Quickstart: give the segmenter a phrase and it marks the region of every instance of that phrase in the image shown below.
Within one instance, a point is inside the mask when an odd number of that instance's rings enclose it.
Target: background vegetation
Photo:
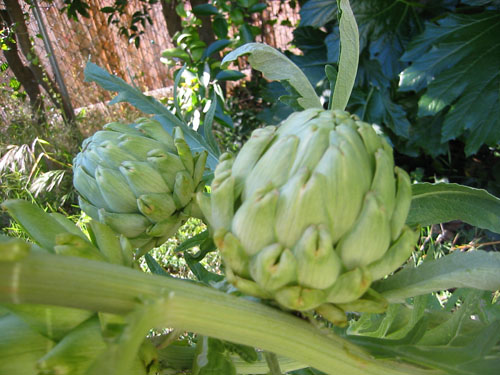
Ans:
[[[500,196],[500,107],[499,102],[500,68],[500,47],[497,36],[500,31],[500,1],[471,0],[405,1],[356,0],[351,2],[360,28],[361,42],[360,69],[348,109],[366,121],[376,123],[395,147],[397,163],[405,168],[416,181],[449,181],[486,189],[495,195]],[[159,83],[170,85],[177,84],[178,103],[174,103],[171,85],[154,94],[200,132],[210,108],[215,108],[214,127],[221,148],[236,152],[252,129],[267,124],[277,124],[294,109],[285,99],[286,89],[278,82],[267,83],[258,72],[239,66],[235,69],[221,69],[220,62],[224,54],[248,41],[263,41],[279,47],[303,69],[327,106],[331,90],[325,72],[326,65],[335,68],[339,57],[339,31],[336,2],[323,0],[293,1],[189,1],[167,0],[116,1],[105,7],[101,2],[66,0],[38,4],[45,21],[54,19],[54,9],[58,8],[60,22],[79,32],[89,19],[103,31],[103,19],[107,25],[107,32],[121,38],[133,48],[127,53],[150,54],[152,49],[151,34],[168,41],[166,49],[154,56],[157,63],[148,71],[118,72],[116,47],[106,49],[104,41],[98,38],[91,59],[99,61],[129,82],[139,82],[140,90],[154,88],[140,82],[152,82],[146,78],[163,76]],[[1,12],[2,61],[0,169],[1,199],[26,198],[51,211],[60,211],[79,216],[71,183],[71,164],[82,140],[107,122],[117,120],[131,121],[142,114],[127,104],[109,107],[97,104],[109,98],[104,94],[95,94],[96,87],[85,83],[86,93],[80,90],[70,98],[69,106],[84,102],[86,106],[70,114],[52,65],[40,43],[43,38],[37,31],[34,14],[35,3],[18,0],[3,0]],[[89,52],[82,43],[80,67],[84,65],[83,54]],[[56,57],[63,62],[67,55],[60,48]],[[2,226],[9,227],[8,220],[3,216]],[[160,22],[157,15],[160,8],[163,18]],[[486,233],[489,242],[497,239]]]

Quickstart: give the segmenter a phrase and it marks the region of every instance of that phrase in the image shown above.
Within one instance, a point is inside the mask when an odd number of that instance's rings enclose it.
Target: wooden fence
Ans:
[[[86,62],[90,60],[128,82],[133,83],[142,91],[158,90],[172,85],[168,68],[160,60],[161,52],[173,46],[167,32],[165,20],[162,14],[160,4],[153,5],[150,14],[154,23],[146,28],[145,34],[141,36],[141,45],[138,49],[118,33],[118,28],[107,24],[107,15],[99,11],[100,8],[111,5],[114,0],[87,0],[90,6],[90,18],[79,18],[78,22],[71,20],[59,11],[62,6],[63,0],[55,0],[51,3],[40,3],[48,32],[74,108],[86,106],[105,101],[110,99],[110,94],[100,89],[94,84],[85,83],[83,73]],[[287,1],[267,1],[268,7],[256,21],[263,30],[263,34],[258,41],[262,41],[281,49],[285,49],[292,38],[293,27],[281,25],[281,21],[288,19],[294,25],[299,21],[297,11],[290,8]],[[34,37],[37,50],[45,66],[49,67],[46,51],[41,40]],[[28,27],[32,36],[36,36],[39,32],[34,18],[30,18]],[[137,0],[129,0],[132,8],[141,2]],[[272,26],[264,21],[277,19],[276,24]]]

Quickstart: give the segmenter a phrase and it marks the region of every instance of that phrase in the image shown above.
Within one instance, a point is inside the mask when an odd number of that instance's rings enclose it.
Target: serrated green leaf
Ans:
[[[500,320],[495,321],[488,325],[476,324],[467,316],[468,324],[462,324],[457,328],[453,327],[444,333],[453,339],[448,345],[429,345],[424,342],[427,327],[433,324],[447,325],[448,321],[454,319],[454,314],[447,314],[443,324],[443,317],[431,323],[429,319],[422,319],[404,339],[398,340],[390,340],[383,338],[377,338],[358,336],[348,336],[352,341],[365,348],[377,357],[384,358],[396,358],[425,365],[431,368],[444,371],[449,374],[472,375],[478,375],[482,374],[495,375],[498,369],[497,367],[500,362],[500,354],[495,346],[500,332]]]
[[[461,220],[475,226],[493,231],[500,234],[500,199],[488,193],[487,191],[456,184],[438,183],[439,184],[421,183],[412,185],[412,192],[413,196],[409,214],[407,220],[407,224],[411,225],[415,225],[419,224],[424,226],[456,220]]]
[[[235,61],[239,56],[248,55],[248,59],[253,68],[262,72],[268,79],[281,81],[285,81],[291,85],[300,95],[297,100],[301,107],[305,109],[310,108],[321,108],[321,103],[314,89],[303,72],[293,62],[280,52],[269,46],[258,43],[250,43],[242,46],[225,56],[222,62],[222,68],[226,68],[230,62]]]
[[[376,282],[372,287],[384,296],[390,302],[402,302],[407,298],[437,291],[460,287],[494,291],[500,289],[500,253],[487,252],[480,250],[467,252],[456,252],[441,258],[428,261],[415,268],[408,267],[386,279]]]
[[[423,34],[415,38],[401,60],[413,63],[400,75],[400,90],[404,91],[428,89],[419,101],[419,116],[434,115],[450,106],[443,123],[442,132],[442,141],[447,141],[465,135],[466,155],[474,154],[484,142],[494,146],[500,139],[499,122],[500,114],[500,97],[498,88],[500,84],[500,43],[498,37],[500,30],[500,14],[496,11],[487,11],[477,14],[451,14],[434,23],[428,23]]]
[[[336,1],[330,0],[309,0],[301,7],[300,12],[301,19],[300,26],[313,26],[318,28],[323,26],[327,23],[335,19],[337,10],[337,5]]]
[[[398,104],[391,100],[389,89],[372,87],[372,88],[367,97],[362,111],[355,112],[365,121],[387,126],[390,129],[398,136],[404,138],[408,138],[409,136],[410,123],[407,118],[404,109]]]

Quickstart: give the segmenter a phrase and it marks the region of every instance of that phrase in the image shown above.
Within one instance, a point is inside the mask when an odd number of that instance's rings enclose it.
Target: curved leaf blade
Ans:
[[[403,302],[407,298],[452,288],[471,288],[483,290],[495,291],[500,289],[500,253],[478,250],[467,252],[455,252],[439,259],[427,261],[417,267],[411,268],[406,268],[392,276],[375,283],[372,287],[383,295],[389,302],[394,303]]]
[[[500,233],[500,199],[483,190],[456,184],[448,183],[440,183],[436,184],[424,183],[419,183],[412,186],[413,197],[407,222],[410,225],[431,225],[456,220],[460,220],[472,225],[498,233]]]
[[[344,110],[346,107],[352,92],[358,68],[359,58],[359,33],[356,21],[348,0],[339,0],[341,13],[339,25],[340,29],[340,48],[341,46],[338,68],[339,71],[335,85],[332,101],[332,109],[337,109]]]
[[[62,223],[61,219],[51,215],[30,202],[18,199],[4,201],[0,206],[9,213],[11,217],[19,223],[30,237],[34,241],[42,247],[53,253],[56,243],[56,237],[60,234],[69,232],[79,236],[84,240],[88,241],[84,234],[75,226],[71,227],[71,223],[67,224]]]
[[[248,43],[238,48],[225,56],[222,62],[222,68],[226,69],[230,62],[237,60],[237,58],[244,55],[248,55],[248,61],[253,68],[262,72],[270,80],[284,81],[291,86],[298,95],[297,102],[303,109],[312,108],[322,108],[321,103],[313,87],[305,75],[296,64],[295,64],[287,57],[276,49],[261,43]]]

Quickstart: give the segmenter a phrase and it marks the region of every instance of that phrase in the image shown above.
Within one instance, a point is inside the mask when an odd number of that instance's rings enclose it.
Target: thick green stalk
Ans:
[[[376,360],[352,343],[335,335],[322,333],[303,320],[267,306],[186,281],[151,275],[123,267],[67,256],[33,253],[16,262],[0,262],[0,303],[32,303],[56,305],[113,313],[128,313],[146,301],[156,301],[155,308],[158,313],[156,321],[163,326],[183,329],[204,335],[252,346],[294,359],[331,374],[356,375],[411,375],[440,374],[440,372],[423,370],[416,367],[393,361]]]

